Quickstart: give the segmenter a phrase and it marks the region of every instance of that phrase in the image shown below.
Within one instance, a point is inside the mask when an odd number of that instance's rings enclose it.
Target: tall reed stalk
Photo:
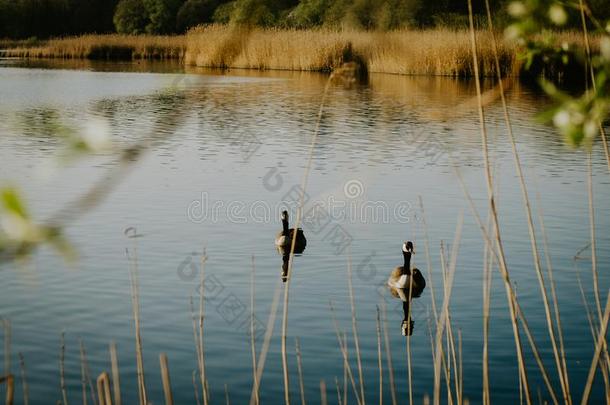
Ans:
[[[519,154],[517,149],[511,121],[504,90],[503,80],[501,74],[497,74],[498,84],[504,119],[511,146],[515,167],[519,181],[524,206],[526,212],[529,236],[532,254],[540,291],[543,302],[549,336],[551,343],[565,403],[569,405],[571,401],[568,376],[561,360],[555,334],[555,329],[557,325],[552,318],[550,306],[539,254],[530,201]],[[486,11],[489,31],[491,38],[492,51],[496,67],[500,66],[498,51],[491,12],[489,4],[489,0],[485,0]],[[558,334],[563,333],[558,328]]]
[[[341,395],[341,391],[338,378],[339,377],[335,376],[335,382],[337,394],[337,404],[339,405],[343,404],[342,396]]]
[[[493,258],[489,251],[494,248],[486,241],[485,244],[483,260],[483,360],[483,393],[482,398],[483,405],[490,405],[491,401],[490,395],[489,372],[489,331],[490,309],[491,286]],[[491,229],[491,216],[488,215],[487,229]]]
[[[351,310],[352,328],[354,343],[356,351],[357,364],[358,368],[360,390],[360,394],[361,400],[363,405],[366,403],[365,398],[365,389],[362,369],[362,365],[358,333],[357,326],[357,320],[355,307],[352,276],[352,272],[351,251],[348,256],[348,263],[347,267],[348,271],[348,286]]]
[[[449,307],[455,270],[463,220],[463,213],[458,220],[452,250],[451,261],[447,278],[447,280],[444,286],[444,294],[442,307],[438,322],[436,326],[435,345],[435,360],[434,391],[434,405],[440,405],[440,383],[441,377],[440,373],[441,365],[441,352],[442,338],[446,325],[448,319]],[[451,395],[449,391],[447,395]]]
[[[392,401],[392,405],[397,405],[397,401],[395,384],[394,373],[391,354],[390,340],[388,335],[387,324],[387,311],[385,301],[382,300],[381,305],[383,317],[382,320],[384,338],[386,353],[386,357],[388,372],[390,387],[390,392]]]
[[[482,145],[485,168],[485,173],[488,196],[488,202],[491,212],[494,226],[496,245],[500,260],[500,266],[503,276],[512,325],[520,373],[525,392],[526,404],[531,405],[531,398],[529,384],[521,344],[521,339],[519,334],[518,323],[515,312],[505,255],[501,239],[499,223],[494,199],[493,182],[491,175],[489,158],[488,154],[487,135],[485,120],[482,103],[480,78],[478,68],[477,42],[474,29],[474,25],[472,9],[472,0],[468,0],[469,19],[473,64],[478,107],[479,123],[482,141]]]
[[[341,335],[333,304],[329,300],[329,305],[337,338],[346,368],[349,379],[357,401],[358,405],[362,405],[362,401],[360,397],[358,389],[355,382],[354,376],[352,372],[351,367],[349,363],[347,352],[347,340],[343,341]],[[345,397],[347,399],[347,392]]]
[[[15,385],[14,377],[11,373],[6,375],[0,376],[0,384],[6,383],[5,405],[13,405],[14,401],[14,397]]]
[[[579,0],[578,5],[581,19],[583,39],[587,62],[589,72],[592,86],[594,92],[597,92],[597,87],[596,78],[593,66],[592,59],[591,43],[590,42],[585,14],[585,5],[583,0]],[[598,120],[596,124],[600,133],[603,147],[608,169],[610,172],[610,156],[607,139],[604,127],[602,122]]]
[[[159,356],[162,384],[164,395],[165,401],[165,405],[173,405],[174,403],[171,385],[169,367],[167,355],[165,353],[161,353]]]
[[[587,405],[596,370],[599,363],[604,341],[610,316],[610,291],[608,291],[608,296],[603,316],[600,320],[600,326],[593,359],[590,367],[581,402],[581,405]]]
[[[266,359],[270,344],[271,338],[272,337],[275,324],[281,291],[281,280],[278,279],[275,289],[269,314],[262,346],[258,360],[257,369],[257,381],[261,382],[262,375],[265,367]],[[255,405],[255,397],[254,386],[250,398],[250,405]]]
[[[96,382],[97,384],[98,399],[100,405],[112,405],[112,397],[110,387],[110,378],[107,372],[103,371],[98,377]]]
[[[134,239],[134,256],[130,257],[129,251],[126,250],[129,266],[129,274],[131,291],[132,305],[132,311],[134,319],[136,354],[136,362],[138,389],[139,401],[140,405],[148,405],[144,371],[141,333],[140,320],[139,286],[139,269],[138,260],[137,239],[133,236],[130,238]]]
[[[86,403],[86,393],[85,382],[88,387],[90,396],[93,404],[97,405],[97,398],[95,389],[91,375],[90,369],[88,361],[85,347],[83,339],[81,337],[80,342],[80,351],[82,372],[83,384],[83,403]]]
[[[112,386],[114,397],[114,405],[121,405],[121,400],[120,377],[117,350],[116,342],[113,341],[110,345],[111,370],[112,376]]]
[[[197,345],[198,343],[199,365],[200,375],[202,391],[203,405],[207,405],[208,403],[209,394],[207,390],[207,385],[205,361],[204,338],[203,339],[204,327],[205,308],[204,304],[205,298],[205,265],[207,258],[205,249],[200,260],[200,282],[199,307],[198,328]]]
[[[285,404],[290,405],[290,400],[289,375],[287,356],[287,334],[288,312],[289,293],[296,242],[297,238],[293,237],[291,243],[288,266],[284,291],[282,326],[281,343]],[[307,161],[302,180],[295,224],[295,235],[299,228],[302,218],[302,213],[308,181],[316,143],[319,132],[328,91],[331,82],[329,77],[326,83],[322,97],[313,134],[312,137]]]
[[[550,287],[551,287],[551,298],[553,305],[554,314],[558,332],[559,346],[561,359],[563,370],[565,374],[564,378],[567,383],[568,381],[568,369],[566,359],[564,342],[563,338],[561,318],[556,290],[556,285],[553,272],[553,269],[547,235],[544,220],[544,216],[542,210],[539,191],[536,195],[538,210],[538,220],[542,237],[544,254],[545,258]],[[570,394],[569,389],[569,384],[567,384],[568,394]],[[568,398],[572,401],[571,394]]]

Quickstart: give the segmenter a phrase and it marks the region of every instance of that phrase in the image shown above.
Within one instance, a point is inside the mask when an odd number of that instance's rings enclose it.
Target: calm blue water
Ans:
[[[126,248],[138,254],[144,359],[149,397],[153,403],[163,403],[158,354],[168,353],[175,403],[194,403],[192,372],[197,367],[188,298],[197,290],[198,256],[203,248],[207,250],[206,365],[212,403],[224,401],[226,383],[232,403],[245,403],[250,395],[252,376],[248,329],[252,254],[256,265],[256,320],[266,325],[275,289],[280,287],[282,259],[273,247],[282,202],[292,202],[304,171],[326,77],[318,74],[187,71],[177,67],[90,64],[28,66],[3,60],[0,71],[0,182],[19,186],[34,216],[44,220],[117,168],[117,155],[110,153],[69,161],[61,160],[63,144],[57,135],[64,129],[107,133],[119,148],[147,139],[147,151],[140,160],[118,175],[120,182],[100,204],[68,225],[67,234],[80,259],[70,264],[50,248],[38,249],[28,262],[0,264],[0,316],[12,321],[12,372],[19,373],[18,351],[24,355],[32,404],[60,400],[59,373],[60,332],[65,329],[67,383],[70,402],[81,401],[79,338],[84,340],[92,376],[110,368],[108,343],[117,341],[124,403],[136,403],[135,348]],[[328,300],[335,304],[340,327],[348,333],[350,364],[357,376],[347,281],[347,262],[351,258],[367,402],[378,402],[376,306],[386,301],[389,339],[399,403],[408,403],[406,340],[401,333],[402,303],[381,286],[394,266],[402,265],[401,242],[413,239],[416,249],[414,262],[429,280],[427,290],[411,304],[416,326],[411,340],[414,400],[418,403],[434,389],[429,327],[432,323],[430,277],[426,271],[423,226],[418,197],[423,199],[429,231],[435,292],[441,306],[440,244],[451,247],[460,212],[465,214],[451,304],[452,327],[462,335],[464,394],[473,404],[482,401],[482,299],[483,239],[450,165],[455,161],[484,220],[486,192],[477,115],[472,108],[462,111],[456,106],[474,96],[474,83],[441,78],[411,78],[378,75],[365,87],[350,90],[332,86],[322,118],[307,189],[307,208],[322,202],[329,208],[304,227],[309,243],[303,256],[296,257],[290,292],[288,339],[292,401],[299,401],[295,338],[300,338],[306,399],[311,403],[320,401],[320,380],[327,382],[329,403],[336,403],[335,376],[343,388],[343,362],[333,327]],[[572,391],[579,401],[593,353],[592,339],[576,278],[580,275],[589,305],[594,306],[590,259],[586,152],[569,148],[553,130],[535,122],[534,115],[549,102],[531,89],[516,87],[510,91],[509,104],[534,210],[543,211],[559,298]],[[486,107],[503,237],[511,276],[558,395],[560,391],[533,264],[524,210],[499,103]],[[494,403],[514,403],[520,399],[514,343],[500,274],[493,270],[490,335],[490,379]],[[610,284],[610,176],[600,144],[594,144],[592,156],[600,288],[603,304]],[[263,403],[282,403],[284,394],[280,351],[281,303],[260,390]],[[550,399],[532,355],[523,337],[533,396]],[[598,374],[591,403],[604,399],[602,379]],[[391,401],[384,345],[384,401]],[[127,227],[135,227],[142,237],[128,240],[123,233]],[[574,264],[573,256],[584,247],[581,260]],[[22,400],[18,378],[17,404]]]

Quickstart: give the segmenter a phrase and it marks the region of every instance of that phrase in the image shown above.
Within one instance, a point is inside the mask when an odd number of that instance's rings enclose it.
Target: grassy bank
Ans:
[[[83,36],[52,39],[36,46],[22,46],[4,50],[1,56],[29,58],[54,58],[77,59],[101,59],[120,60],[143,59],[182,59],[185,51],[185,36],[160,36],[126,35],[112,34],[114,35],[87,35]]]
[[[269,69],[309,71],[329,71],[346,61],[354,60],[364,65],[369,72],[414,75],[460,76],[465,77],[473,76],[473,69],[468,31],[444,29],[390,31],[390,32],[270,29],[256,28],[252,29],[236,28],[224,25],[211,25],[194,29],[182,36],[90,35],[49,40],[45,43],[32,46],[20,46],[2,51],[3,56],[31,58],[67,58],[127,60],[136,59],[181,59],[188,65],[219,68]],[[503,75],[516,75],[520,73],[519,51],[516,44],[500,38],[499,48],[500,64]],[[491,36],[487,31],[477,31],[479,51],[479,71],[482,76],[495,76],[495,66],[493,59]],[[558,43],[568,42],[583,50],[582,34],[566,32],[558,35]],[[550,76],[559,76],[571,67],[551,66],[540,72]]]

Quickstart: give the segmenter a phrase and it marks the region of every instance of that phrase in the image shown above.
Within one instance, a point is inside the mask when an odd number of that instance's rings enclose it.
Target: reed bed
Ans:
[[[442,28],[419,30],[401,30],[385,32],[369,31],[315,29],[305,30],[270,28],[249,28],[215,24],[194,28],[185,35],[169,36],[134,35],[87,35],[46,40],[13,42],[4,47],[0,46],[0,56],[28,58],[50,58],[106,60],[174,59],[183,61],[187,65],[215,68],[235,68],[265,70],[321,71],[330,72],[346,61],[357,61],[367,72],[409,75],[424,75],[462,77],[471,77],[476,73],[472,62],[469,30]],[[477,30],[475,34],[478,50],[478,71],[481,76],[496,77],[498,69],[494,56],[494,46],[500,63],[499,69],[502,76],[516,76],[521,74],[521,63],[518,57],[519,49],[516,44],[505,39],[494,41],[494,36],[486,30]],[[592,36],[585,38],[578,32],[557,33],[557,44],[568,43],[595,53],[599,47],[599,38]],[[564,72],[562,66],[545,66],[540,73],[560,77]]]
[[[467,31],[443,29],[419,30],[406,30],[387,32],[312,30],[268,29],[244,29],[218,25],[195,28],[187,34],[185,64],[208,67],[316,71],[329,71],[348,60],[356,60],[364,64],[369,72],[415,75],[469,76],[473,74]],[[478,32],[482,54],[488,55],[482,59],[480,70],[487,75],[495,74],[490,37],[485,31]],[[503,74],[511,74],[518,65],[515,46],[505,42],[500,48],[503,62]]]
[[[184,56],[185,48],[185,36],[156,36],[111,34],[113,35],[87,35],[75,37],[58,38],[49,40],[44,45],[28,46],[19,46],[2,51],[2,56],[27,58],[91,59],[96,60],[117,60],[150,59],[158,60],[169,59],[180,59]]]
[[[317,29],[313,30],[238,28],[221,25],[209,25],[191,30],[186,36],[185,64],[204,67],[312,71],[331,71],[346,61],[359,61],[369,72],[410,75],[424,75],[470,77],[476,73],[472,63],[470,36],[469,31],[441,28],[422,30],[402,30],[386,32]],[[503,39],[494,43],[494,36],[486,30],[475,31],[478,53],[478,71],[483,76],[496,76],[498,67],[495,62],[494,51],[495,46],[500,63],[500,73],[504,76],[520,74],[521,61],[517,57],[519,50],[515,43]],[[582,47],[584,39],[577,33],[565,32],[557,35],[557,43],[567,42]],[[594,47],[599,47],[596,37],[592,41]]]

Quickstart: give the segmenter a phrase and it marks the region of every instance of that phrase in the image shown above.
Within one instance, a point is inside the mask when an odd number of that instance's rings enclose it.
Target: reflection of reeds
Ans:
[[[376,311],[377,316],[376,317],[377,346],[378,365],[379,375],[379,404],[382,405],[383,403],[383,367],[382,363],[381,340],[381,334],[380,313],[378,305]]]
[[[130,257],[128,249],[126,252],[129,265],[128,270],[130,282],[132,305],[132,311],[134,319],[135,338],[136,350],[136,362],[139,400],[140,405],[147,405],[148,402],[145,381],[142,346],[140,322],[139,284],[139,272],[137,244],[135,237],[134,238],[134,256]]]
[[[297,362],[297,368],[299,380],[300,396],[302,405],[306,405],[305,396],[304,383],[302,365],[302,358],[299,340],[298,338],[295,338],[295,347]]]
[[[259,393],[257,373],[257,366],[255,342],[255,316],[254,318],[255,310],[255,258],[253,254],[251,260],[252,268],[250,285],[251,283],[250,299],[250,338],[251,350],[252,362],[253,384],[253,390],[255,394],[256,405],[258,405],[260,401],[259,398]]]
[[[65,333],[66,332],[62,331],[60,341],[60,358],[59,362],[60,382],[60,388],[62,395],[63,405],[68,405],[67,396],[67,390],[65,380]]]
[[[27,381],[26,374],[25,360],[23,355],[20,351],[18,354],[20,362],[20,370],[22,386],[23,396],[23,401],[24,405],[28,405],[29,403],[29,390]]]

